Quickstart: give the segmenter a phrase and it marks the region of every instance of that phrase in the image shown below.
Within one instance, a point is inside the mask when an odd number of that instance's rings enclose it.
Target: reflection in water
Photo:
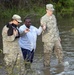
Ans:
[[[35,53],[34,61],[31,66],[32,70],[33,71],[29,71],[27,75],[74,75],[74,34],[70,32],[70,28],[71,30],[74,26],[73,23],[74,25],[74,21],[70,20],[72,19],[67,20],[69,19],[65,20],[60,20],[58,23],[60,31],[61,39],[62,39],[62,43],[64,54],[64,61],[68,61],[69,63],[69,69],[65,69],[67,68],[63,66],[59,64],[58,65],[56,58],[53,56],[52,56],[50,65],[52,65],[48,68],[44,68],[43,63],[43,43],[41,41],[41,37],[42,36],[38,37],[37,45],[37,49]],[[0,67],[0,75],[5,75],[4,71],[4,67]],[[2,62],[3,63],[2,57],[3,58],[2,54],[0,54],[0,65],[3,66]],[[1,36],[0,34],[0,47],[2,50]],[[0,30],[2,30],[3,24],[0,28]],[[0,32],[1,35],[1,31]],[[65,71],[66,70],[68,71]]]

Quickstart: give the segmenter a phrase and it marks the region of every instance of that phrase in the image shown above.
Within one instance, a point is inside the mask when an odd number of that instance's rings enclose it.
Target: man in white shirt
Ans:
[[[21,48],[23,54],[24,60],[26,60],[28,62],[32,63],[33,61],[34,54],[36,47],[37,34],[38,35],[40,35],[42,31],[42,27],[38,27],[40,28],[38,29],[34,26],[31,24],[31,19],[29,18],[25,18],[24,20],[24,24],[22,26],[21,25],[19,29],[20,35],[19,44]]]

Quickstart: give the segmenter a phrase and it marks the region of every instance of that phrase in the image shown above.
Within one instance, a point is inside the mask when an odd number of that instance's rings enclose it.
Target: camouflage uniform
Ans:
[[[60,39],[59,35],[59,31],[56,23],[56,19],[54,15],[50,16],[46,16],[48,15],[46,13],[41,19],[41,25],[46,25],[46,30],[43,31],[42,36],[42,40],[44,43],[44,65],[46,66],[50,66],[50,61],[51,55],[53,51],[54,48],[54,52],[58,60],[58,62],[62,63],[63,59],[63,55],[62,48],[59,38]]]
[[[14,34],[11,36],[7,36],[7,33],[8,29],[5,25],[2,31],[3,44],[3,48],[4,60],[6,64],[5,67],[6,65],[6,69],[8,73],[8,75],[16,75],[11,73],[15,73],[18,75],[24,75],[24,61],[21,50],[18,44],[18,39],[15,39],[15,35]],[[14,72],[14,71],[15,71],[16,72]]]

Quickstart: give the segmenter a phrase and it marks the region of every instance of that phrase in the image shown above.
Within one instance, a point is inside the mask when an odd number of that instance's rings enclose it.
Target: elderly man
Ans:
[[[18,43],[19,34],[18,27],[17,27],[22,21],[21,22],[21,17],[19,15],[15,14],[12,16],[12,20],[7,24],[3,27],[2,34],[3,44],[3,48],[4,60],[6,64],[5,67],[6,65],[6,69],[8,73],[8,75],[13,75],[17,74],[18,75],[24,75],[24,69],[23,58],[21,50]],[[13,71],[14,71],[15,68],[15,74],[14,73]]]
[[[62,47],[60,42],[61,40],[60,41],[59,31],[57,25],[55,16],[53,14],[54,9],[52,4],[47,4],[46,7],[46,14],[42,17],[40,22],[42,27],[43,27],[42,40],[44,43],[44,66],[45,66],[49,67],[50,65],[50,60],[52,52],[54,51],[55,54],[58,60],[58,63],[62,63],[63,61],[63,56]]]

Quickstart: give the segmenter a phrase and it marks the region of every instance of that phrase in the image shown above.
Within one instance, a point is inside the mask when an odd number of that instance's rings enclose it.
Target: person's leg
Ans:
[[[27,50],[27,54],[25,66],[27,70],[30,69],[31,69],[31,64],[33,61],[34,54],[34,50],[30,51],[31,50]]]
[[[25,48],[26,52],[25,63],[25,69],[27,70],[31,68],[31,60],[30,62],[31,58],[31,54],[32,55],[30,50],[26,49]],[[25,53],[24,52],[24,54],[25,54]]]
[[[27,56],[27,49],[21,48],[23,57],[24,59],[25,60]]]
[[[54,51],[55,54],[57,59],[58,59],[58,63],[63,63],[63,52],[61,44],[59,40],[55,42]]]
[[[34,50],[30,51],[31,50],[21,48],[24,59],[24,60],[28,61],[32,63],[33,61],[34,54]]]
[[[20,75],[24,75],[25,73],[25,69],[24,60],[22,54],[22,52],[19,52],[18,57],[17,55],[16,67],[15,67],[17,71],[16,75],[17,74]]]
[[[27,54],[26,59],[27,62],[30,62],[31,55],[31,51],[29,50],[27,50]]]
[[[24,59],[25,69],[30,69],[30,61],[31,51],[30,50],[21,48]]]
[[[15,65],[15,62],[14,61],[16,57],[12,57],[14,56],[11,54],[5,54],[4,60],[6,64],[5,65],[6,70],[8,75],[9,75],[13,74],[13,70]]]
[[[53,47],[53,43],[44,43],[44,66],[46,67],[50,67],[50,62],[52,51]]]
[[[30,62],[32,63],[33,62],[34,54],[34,50],[32,50],[31,55]]]
[[[30,51],[29,49],[27,52],[27,58],[26,58],[28,62],[32,63],[33,61],[34,54],[34,50]]]

